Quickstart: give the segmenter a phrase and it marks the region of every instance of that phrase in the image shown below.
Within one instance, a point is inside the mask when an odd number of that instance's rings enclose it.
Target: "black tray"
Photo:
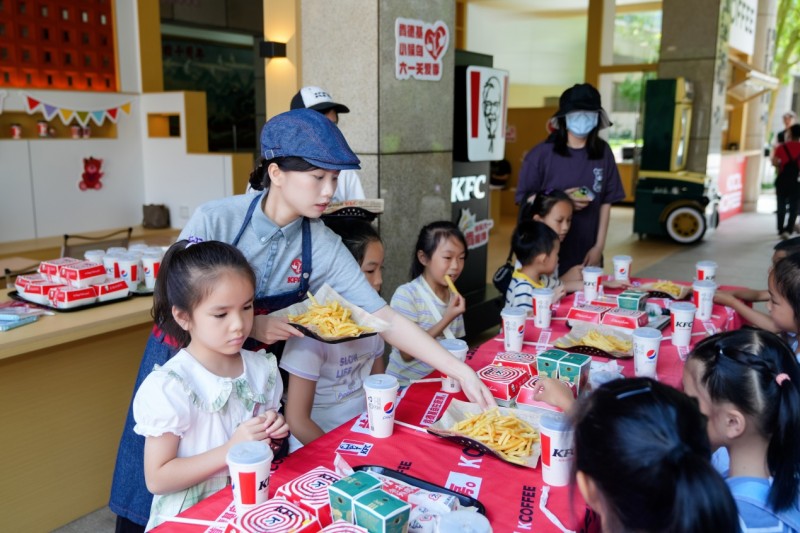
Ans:
[[[132,295],[129,293],[124,297],[102,302],[96,302],[82,306],[66,309],[59,308],[49,305],[31,301],[26,299],[19,294],[17,290],[8,292],[8,296],[13,299],[19,301],[39,307],[57,312],[64,313],[79,311],[116,303],[130,299]]]
[[[362,465],[354,467],[354,471],[361,471],[374,472],[431,492],[438,492],[453,496],[457,498],[462,506],[475,507],[478,513],[486,516],[486,510],[484,505],[476,499],[435,484],[429,482],[386,467],[375,465]]]
[[[358,336],[352,336],[339,338],[331,340],[321,337],[315,332],[305,326],[291,322],[288,324],[297,329],[307,336],[324,343],[331,344],[336,344],[373,336],[377,334],[377,332],[370,332],[364,333]]]

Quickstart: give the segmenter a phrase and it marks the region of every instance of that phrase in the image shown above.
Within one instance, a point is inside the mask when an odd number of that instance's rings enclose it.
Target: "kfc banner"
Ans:
[[[492,68],[476,66],[469,66],[466,71],[467,97],[467,157],[469,161],[493,161],[502,159],[504,155],[507,108],[508,82],[509,75],[507,71]]]

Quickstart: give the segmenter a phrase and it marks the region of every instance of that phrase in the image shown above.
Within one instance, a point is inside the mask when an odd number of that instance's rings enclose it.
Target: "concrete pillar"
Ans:
[[[452,156],[455,2],[420,0],[303,0],[300,7],[302,68],[300,77],[302,85],[316,85],[326,88],[336,100],[348,106],[352,112],[340,116],[340,127],[362,163],[361,177],[367,197],[382,197],[385,201],[385,213],[379,218],[380,232],[387,251],[383,293],[388,299],[398,285],[408,281],[408,271],[421,219],[450,219],[450,187],[452,172]],[[399,80],[395,79],[395,20],[399,17],[417,19],[432,23],[440,19],[447,25],[451,41],[443,58],[443,75],[440,81]],[[431,206],[425,209],[434,212],[419,213],[422,205]]]

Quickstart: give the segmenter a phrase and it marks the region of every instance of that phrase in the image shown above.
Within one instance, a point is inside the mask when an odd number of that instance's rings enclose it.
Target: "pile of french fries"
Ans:
[[[579,345],[590,346],[609,352],[628,353],[632,348],[632,342],[621,339],[611,335],[604,335],[596,330],[592,330],[583,336],[578,342]]]
[[[666,280],[660,280],[651,285],[651,289],[657,291],[663,292],[671,295],[677,297],[681,295],[682,287],[670,281]]]
[[[328,302],[322,306],[309,292],[308,297],[312,302],[307,311],[301,314],[288,316],[288,322],[304,326],[314,332],[326,337],[357,337],[364,333],[373,332],[372,328],[356,324],[351,317],[350,310],[345,308],[338,301]]]
[[[525,464],[524,457],[531,456],[533,444],[539,439],[538,432],[528,423],[512,415],[501,415],[500,411],[496,408],[473,416],[455,424],[450,430],[482,443],[499,454],[507,461],[518,464]]]

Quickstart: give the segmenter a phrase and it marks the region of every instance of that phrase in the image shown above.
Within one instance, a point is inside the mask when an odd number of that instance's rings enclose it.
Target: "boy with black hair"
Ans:
[[[557,234],[552,229],[542,222],[531,220],[527,220],[519,222],[512,235],[512,247],[514,254],[520,263],[522,267],[514,271],[509,287],[506,293],[505,307],[517,307],[526,309],[530,315],[533,309],[533,289],[538,288],[551,288],[555,291],[554,302],[558,301],[565,293],[564,287],[557,278],[550,276],[557,270],[560,241]]]

